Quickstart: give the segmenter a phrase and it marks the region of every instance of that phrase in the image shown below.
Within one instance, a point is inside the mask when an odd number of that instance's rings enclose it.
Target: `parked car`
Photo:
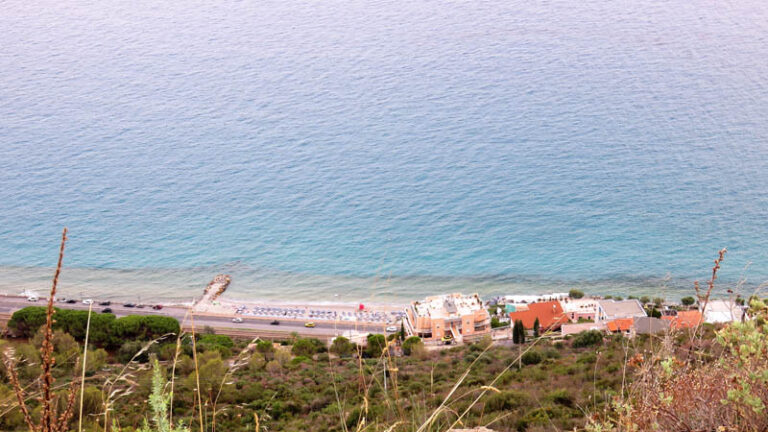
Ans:
[[[315,327],[315,323],[313,322],[307,322],[303,325],[307,328],[313,328]]]
[[[161,305],[156,305],[152,306],[152,309],[156,310],[160,310],[163,309],[163,306]]]
[[[138,304],[137,303],[136,308],[143,308],[146,306],[143,304]]]
[[[270,325],[280,325],[280,322],[278,320],[274,320],[270,322]]]
[[[40,299],[36,296],[28,296],[27,299],[27,301],[32,302],[36,302]]]
[[[90,305],[93,304],[93,300],[91,299],[86,299],[82,300],[82,303],[86,305]]]
[[[242,323],[243,321],[244,320],[240,317],[236,317],[232,319],[232,322],[235,323]]]
[[[101,313],[113,313],[113,310],[111,308],[107,307],[107,308],[102,309]]]
[[[127,308],[133,308],[137,306],[133,303],[126,303],[122,305]]]
[[[100,306],[109,306],[111,305],[111,301],[104,301],[99,303]]]
[[[389,332],[397,332],[399,329],[395,326],[388,326],[387,328],[386,326],[386,331]]]
[[[77,303],[76,300],[72,299],[70,299],[66,300],[66,303],[69,304],[73,304]]]

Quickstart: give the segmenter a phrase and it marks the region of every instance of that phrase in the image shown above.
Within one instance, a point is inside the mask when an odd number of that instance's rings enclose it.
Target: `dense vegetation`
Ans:
[[[108,352],[102,349],[89,352],[88,378],[85,393],[86,430],[103,430],[105,400],[110,392],[120,389],[109,403],[123,432],[137,430],[157,407],[151,407],[152,372],[148,366],[151,358],[157,358],[163,380],[174,379],[173,416],[188,423],[192,430],[199,430],[199,416],[195,410],[199,378],[200,398],[205,407],[207,431],[212,429],[211,409],[215,403],[217,428],[223,431],[254,430],[256,419],[269,431],[332,431],[355,430],[363,418],[369,430],[384,430],[397,422],[401,425],[394,430],[412,430],[437,409],[456,383],[460,383],[449,406],[437,417],[434,427],[445,427],[456,418],[456,414],[468,410],[462,424],[485,424],[492,422],[496,430],[535,430],[542,428],[570,429],[584,425],[583,407],[599,407],[620,389],[625,342],[620,338],[602,339],[586,348],[572,348],[570,341],[554,343],[542,340],[524,354],[520,346],[490,346],[488,340],[472,345],[428,351],[417,337],[387,342],[383,335],[370,335],[366,348],[360,348],[340,337],[328,349],[316,339],[295,338],[275,344],[265,341],[234,341],[225,336],[206,333],[197,335],[194,353],[189,335],[179,341],[179,354],[176,358],[176,340],[151,344],[144,355],[134,356],[146,344],[130,342]],[[58,330],[54,340],[57,376],[68,376],[77,366],[73,360],[80,348],[74,337]],[[35,336],[30,342],[13,344],[24,380],[34,380],[39,359]],[[12,409],[0,419],[0,430],[27,430],[20,416]],[[0,384],[0,398],[6,407],[13,405],[12,392],[6,381]],[[486,393],[476,405],[471,402],[482,392]],[[127,379],[113,379],[122,373]]]
[[[91,313],[89,343],[97,347],[110,348],[117,348],[126,341],[147,340],[155,339],[164,335],[176,335],[179,331],[179,324],[177,320],[171,317],[151,315],[134,315],[118,318],[114,314],[106,313]],[[21,337],[31,337],[46,323],[46,307],[30,306],[16,311],[9,322],[8,327]],[[53,329],[62,331],[72,336],[78,341],[84,341],[88,316],[88,311],[61,309],[55,308],[53,316],[54,322]]]

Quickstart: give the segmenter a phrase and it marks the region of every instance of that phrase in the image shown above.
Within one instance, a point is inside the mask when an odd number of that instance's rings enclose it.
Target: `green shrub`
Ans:
[[[349,341],[349,339],[342,337],[336,337],[333,342],[330,348],[330,352],[340,357],[349,357],[353,355],[355,351],[355,345]]]
[[[499,393],[496,393],[489,397],[484,408],[490,412],[499,411],[509,411],[530,405],[531,401],[530,397],[526,393],[518,391],[511,390],[509,391],[503,391]]]
[[[414,347],[423,347],[423,343],[418,336],[411,336],[404,341],[402,345],[403,353],[406,355],[410,355],[414,352]]]
[[[317,353],[326,351],[325,346],[323,342],[317,339],[311,338],[298,338],[294,343],[291,350],[291,353],[296,356],[303,356],[311,358]]]
[[[387,345],[386,338],[381,334],[369,334],[367,337],[367,345],[365,351],[367,357],[372,358],[378,358],[383,354],[384,350]]]
[[[534,365],[540,363],[542,360],[542,356],[539,351],[535,350],[529,350],[523,354],[521,358],[521,362],[526,365]]]
[[[574,397],[567,390],[563,389],[559,389],[551,392],[546,395],[545,400],[561,405],[569,407],[573,407],[575,402]]]
[[[120,362],[124,364],[129,362],[135,356],[141,351],[145,344],[139,341],[128,341],[121,345],[117,352],[117,358]],[[147,350],[136,357],[135,361],[142,363],[146,363],[149,358]]]
[[[596,330],[591,330],[589,331],[581,332],[574,337],[572,344],[573,348],[579,348],[600,345],[603,341],[603,335],[600,331]]]
[[[12,329],[16,332],[18,336],[28,338],[33,336],[41,326],[45,324],[46,320],[46,308],[37,306],[29,306],[21,309],[13,313],[11,318],[8,323],[8,328]]]
[[[500,318],[494,316],[494,317],[491,318],[491,327],[494,328],[508,327],[510,325],[510,321],[502,322],[498,319]]]
[[[259,340],[256,345],[256,351],[264,356],[265,360],[270,360],[273,358],[275,350],[273,343],[269,341],[265,340]]]
[[[584,293],[583,291],[576,289],[571,289],[569,292],[569,297],[573,299],[579,299],[583,298],[585,294]]]
[[[214,351],[218,351],[224,359],[231,356],[231,351],[234,346],[234,343],[230,337],[223,335],[218,335],[210,333],[206,333],[199,337],[199,338],[196,342],[196,346],[199,352]]]

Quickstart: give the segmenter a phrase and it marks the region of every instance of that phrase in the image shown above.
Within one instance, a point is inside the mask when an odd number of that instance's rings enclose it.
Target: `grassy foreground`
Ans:
[[[429,352],[417,339],[390,339],[373,334],[364,349],[339,338],[328,350],[317,340],[294,338],[275,344],[265,341],[235,341],[209,331],[189,334],[160,331],[177,326],[136,319],[112,320],[89,314],[85,317],[70,315],[58,325],[52,301],[43,312],[28,310],[13,325],[24,324],[29,340],[0,341],[4,359],[0,377],[0,431],[75,431],[174,432],[197,431],[445,431],[459,427],[486,426],[499,431],[582,430],[594,431],[768,431],[768,305],[757,297],[750,298],[750,320],[719,328],[703,325],[693,329],[631,339],[591,331],[557,342],[546,333],[521,345],[501,346],[486,340],[470,345]],[[706,287],[696,292],[700,304],[706,304],[714,291],[716,275],[724,255],[722,251]],[[50,297],[54,297],[66,238],[65,232]]]

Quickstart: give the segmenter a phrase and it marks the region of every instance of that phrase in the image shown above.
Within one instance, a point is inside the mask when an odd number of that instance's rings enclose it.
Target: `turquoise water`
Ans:
[[[305,299],[409,298],[450,289],[490,293],[557,290],[578,286],[595,291],[635,293],[688,289],[693,279],[705,279],[718,248],[730,248],[722,279],[728,285],[746,276],[748,286],[768,279],[768,7],[760,1],[731,3],[566,1],[410,2],[245,2],[26,2],[10,0],[0,14],[0,292],[47,285],[62,225],[71,230],[63,289],[116,297],[183,298],[199,291],[217,271],[234,275],[233,296]]]

